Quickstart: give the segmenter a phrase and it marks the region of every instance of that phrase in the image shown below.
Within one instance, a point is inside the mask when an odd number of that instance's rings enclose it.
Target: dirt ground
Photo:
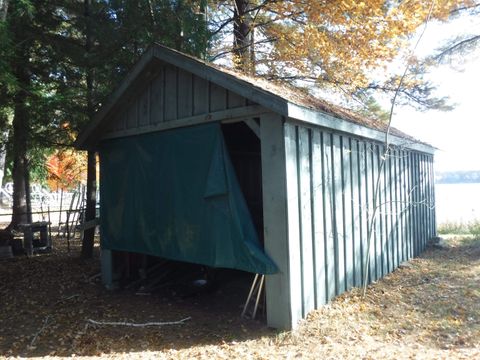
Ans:
[[[137,296],[133,290],[106,291],[101,285],[97,276],[99,270],[98,258],[87,261],[79,259],[79,244],[74,244],[70,253],[66,251],[64,242],[57,240],[55,252],[29,258],[23,257],[0,261],[0,357],[52,358],[61,357],[76,357],[182,359],[232,359],[350,358],[355,359],[405,358],[424,359],[480,358],[480,240],[454,238],[449,240],[447,249],[428,249],[425,253],[368,288],[366,298],[356,289],[335,299],[332,303],[313,313],[293,332],[279,332],[267,328],[262,321],[242,320],[239,316],[246,293],[245,285],[233,282],[211,292],[185,298],[161,292],[146,296]],[[91,324],[87,320],[140,323],[178,321],[189,317],[182,324],[151,327],[99,326]]]

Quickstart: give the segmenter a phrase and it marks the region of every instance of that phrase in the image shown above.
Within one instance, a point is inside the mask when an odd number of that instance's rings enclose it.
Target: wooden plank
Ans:
[[[210,88],[209,93],[210,101],[209,108],[211,112],[216,111],[224,110],[227,109],[227,93],[226,89],[216,84],[211,82],[210,84]]]
[[[207,114],[199,115],[188,118],[145,126],[140,128],[129,129],[110,134],[105,134],[101,139],[106,139],[132,136],[159,131],[196,125],[204,123],[215,122],[220,121],[224,122],[235,121],[242,121],[247,118],[256,117],[270,112],[268,110],[257,105],[254,105],[249,107],[234,109]]]
[[[419,227],[418,229],[421,241],[421,251],[422,253],[426,245],[425,226],[425,198],[424,175],[424,168],[423,170],[424,163],[422,154],[418,154],[419,170],[419,184],[420,182],[419,190],[420,194],[419,205]]]
[[[335,247],[336,273],[336,294],[339,295],[346,290],[345,283],[345,239],[343,231],[344,218],[343,213],[344,209],[343,204],[342,157],[342,137],[336,134],[333,134],[332,152],[334,181],[333,182],[334,212],[333,211],[334,221]]]
[[[430,204],[429,202],[430,208],[430,229],[431,237],[435,237],[437,234],[436,235],[435,214],[435,193],[434,188],[435,182],[433,164],[433,156],[429,156],[429,178],[430,200]]]
[[[423,252],[423,229],[422,231],[423,223],[423,197],[422,178],[421,165],[422,167],[421,160],[421,155],[416,152],[416,166],[417,196],[417,204],[416,208],[417,212],[416,221],[417,219],[416,230],[418,242],[418,256]]]
[[[300,265],[302,268],[302,301],[303,308],[302,312],[304,317],[315,308],[315,288],[313,251],[312,216],[311,171],[311,166],[310,131],[304,127],[298,127],[298,134],[297,132],[298,143],[297,148],[298,156],[299,202],[300,211],[299,215],[301,230],[301,254]]]
[[[343,230],[345,241],[345,260],[346,290],[351,289],[354,285],[354,235],[352,230],[353,218],[354,215],[352,211],[352,163],[351,159],[352,155],[352,151],[351,138],[347,137],[343,137],[343,180],[344,222],[344,230]]]
[[[407,156],[406,157],[407,184],[407,197],[408,209],[407,222],[408,226],[409,246],[409,254],[410,258],[414,257],[414,245],[413,226],[414,196],[412,186],[412,179],[411,156],[411,152],[406,152]]]
[[[178,117],[177,111],[178,91],[178,68],[168,64],[165,68],[165,80],[164,103],[165,110],[164,115],[164,121],[169,121],[176,120]]]
[[[153,125],[163,122],[164,118],[164,79],[165,81],[164,74],[163,68],[159,73],[157,77],[154,78],[151,84],[150,99],[150,124]]]
[[[380,182],[378,194],[378,203],[377,218],[375,250],[376,264],[376,278],[379,279],[384,276],[383,259],[383,248],[385,244],[384,220],[385,208],[384,202],[385,198],[385,176],[384,178],[385,170],[385,166],[382,166],[382,159],[384,152],[383,145],[376,145],[374,157],[375,157],[375,164],[374,168],[375,174],[375,182],[378,175]]]
[[[209,100],[209,83],[205,79],[195,76],[194,75],[193,82],[193,115],[205,114],[209,112],[208,108]]]
[[[141,126],[149,125],[150,121],[150,86],[145,89],[145,90],[141,95],[139,98],[138,103],[138,126],[143,127]]]
[[[431,181],[432,202],[432,232],[433,236],[437,236],[437,232],[436,213],[436,203],[435,182],[435,178],[434,161],[434,157],[432,154],[431,159],[431,170],[430,168],[432,183]]]
[[[127,111],[126,129],[134,129],[138,128],[138,100],[133,100],[129,105]]]
[[[362,169],[361,160],[363,157],[360,147],[360,142],[354,138],[352,141],[352,159],[351,157],[352,165],[352,210],[353,226],[354,256],[354,286],[360,287],[362,284],[363,265],[362,248],[362,242],[364,238],[364,226],[363,222],[362,199],[363,201],[362,192]],[[364,162],[363,164],[363,170],[364,168]]]
[[[124,130],[126,127],[127,120],[128,116],[128,111],[124,111],[118,115],[118,117],[114,123],[113,129],[114,127],[113,133]]]
[[[263,212],[264,228],[264,247],[266,252],[279,268],[279,273],[266,276],[266,287],[267,321],[268,326],[280,329],[291,329],[296,323],[292,322],[290,303],[290,287],[287,219],[286,178],[283,123],[275,114],[266,114],[261,116],[261,145],[262,179]]]
[[[371,148],[371,152],[372,190],[372,216],[375,215],[374,219],[370,221],[374,221],[372,229],[373,229],[372,240],[372,258],[373,262],[372,271],[372,280],[378,280],[382,271],[381,256],[379,249],[380,247],[382,233],[380,229],[380,222],[382,218],[380,206],[381,202],[381,191],[382,187],[381,178],[378,171],[379,159],[379,150],[377,144],[370,144]],[[381,182],[377,190],[377,181]]]
[[[424,221],[425,227],[424,231],[425,235],[425,247],[427,246],[429,239],[430,241],[429,219],[429,204],[430,200],[429,189],[429,185],[428,162],[428,156],[425,154],[423,154],[423,159],[424,181],[425,203],[425,210]]]
[[[402,150],[402,170],[403,182],[402,186],[403,192],[402,202],[403,229],[403,233],[405,240],[405,255],[406,259],[404,260],[408,260],[411,258],[410,235],[409,228],[410,230],[409,223],[409,215],[410,211],[409,202],[409,189],[407,159],[408,157],[406,150]]]
[[[194,115],[193,110],[193,84],[192,73],[180,70],[178,72],[178,94],[177,92],[178,99],[177,101],[178,107],[177,111],[179,119],[184,118],[190,117]]]
[[[399,172],[399,153],[398,149],[394,149],[392,152],[393,167],[392,180],[394,182],[393,193],[392,220],[393,220],[394,234],[395,247],[397,256],[396,257],[394,267],[397,268],[399,264],[403,261],[403,254],[400,223],[400,214],[399,210],[401,178]]]
[[[374,197],[377,177],[376,176],[377,172],[375,170],[376,166],[375,155],[375,145],[371,143],[367,143],[367,162],[366,164],[368,176],[369,196],[368,204],[369,202],[369,232],[370,230],[368,247],[369,255],[369,271],[370,281],[375,281],[377,278],[376,273],[376,249],[377,227],[376,213],[375,209],[378,203],[378,199],[374,201]]]
[[[403,162],[403,150],[399,149],[397,153],[398,154],[397,161],[398,177],[399,181],[398,194],[398,209],[399,233],[398,237],[399,239],[401,251],[401,257],[399,262],[402,263],[408,259],[407,250],[407,242],[405,228],[405,200],[404,196],[405,192],[405,176]]]
[[[430,157],[428,154],[425,158],[426,183],[427,199],[427,222],[426,226],[427,230],[427,241],[431,239],[433,237],[433,233],[431,231],[431,190],[430,183],[431,185],[430,170]]]
[[[231,91],[227,91],[227,108],[235,108],[242,107],[246,105],[246,99],[243,97]]]
[[[298,171],[297,128],[294,124],[285,123],[285,142],[286,180],[287,201],[288,217],[288,237],[290,286],[290,300],[292,316],[292,321],[296,321],[302,318],[302,307],[303,303],[302,298],[302,275],[301,252],[301,237],[299,200],[298,190],[299,186]]]
[[[419,192],[419,204],[418,208],[419,212],[418,221],[418,231],[420,242],[420,253],[423,252],[425,244],[424,227],[424,212],[425,208],[424,204],[425,196],[424,198],[423,164],[423,158],[421,154],[417,154],[418,156],[418,170]]]
[[[327,268],[326,276],[327,278],[327,300],[330,300],[334,298],[336,294],[336,274],[335,270],[336,266],[335,261],[335,243],[334,216],[333,218],[334,210],[333,181],[332,138],[332,134],[328,133],[325,133],[323,147],[324,181],[325,185],[323,195],[325,203],[324,207],[325,211],[324,214],[325,242],[326,244],[325,249]]]
[[[388,230],[389,242],[391,252],[389,260],[389,272],[393,271],[398,265],[398,258],[397,237],[395,219],[395,191],[396,187],[395,170],[395,149],[390,149],[390,155],[388,159],[388,169],[387,180],[389,185],[388,188],[389,193],[388,196],[388,211],[389,213],[387,219],[389,232]]]
[[[417,228],[417,217],[418,211],[417,213],[418,189],[418,185],[416,167],[416,154],[411,152],[410,157],[410,170],[412,198],[412,220],[411,224],[412,228],[413,256],[414,257],[418,256],[419,252]]]
[[[312,210],[314,267],[315,273],[315,307],[317,308],[327,302],[326,270],[325,247],[325,241],[326,237],[324,225],[324,218],[325,214],[324,205],[324,200],[325,186],[323,178],[324,174],[324,157],[322,156],[323,148],[323,132],[317,129],[312,131],[312,144],[311,171],[312,175],[311,190],[313,203]]]
[[[113,260],[112,251],[107,249],[101,249],[100,255],[101,261],[101,276],[102,282],[107,288],[108,289],[113,289],[114,287],[113,272],[114,272],[113,265]]]
[[[388,153],[385,157],[384,172],[384,229],[385,243],[384,247],[385,255],[383,258],[383,276],[393,271],[393,257],[394,253],[393,242],[393,229],[391,220],[392,218],[392,192],[391,188],[392,184],[391,177],[392,157],[389,148]]]

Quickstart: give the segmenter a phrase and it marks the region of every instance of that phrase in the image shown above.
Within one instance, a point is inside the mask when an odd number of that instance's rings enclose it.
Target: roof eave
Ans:
[[[385,142],[386,138],[385,132],[367,127],[344,119],[335,117],[330,114],[317,110],[312,110],[293,103],[288,103],[288,117],[294,119],[345,133],[352,134],[364,138],[379,142]],[[413,150],[430,154],[434,154],[436,149],[431,146],[408,138],[404,138],[393,134],[389,134],[388,139],[389,143],[396,146],[403,147]]]

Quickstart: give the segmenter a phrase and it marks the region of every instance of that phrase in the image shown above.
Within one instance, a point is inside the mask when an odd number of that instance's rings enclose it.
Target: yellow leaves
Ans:
[[[58,150],[48,158],[46,162],[47,172],[47,183],[52,190],[65,189],[71,189],[78,185],[77,184],[86,180],[87,160],[86,153],[70,149],[65,149],[63,150]]]
[[[283,62],[296,71],[306,75],[319,74],[333,82],[337,82],[353,88],[364,85],[368,82],[368,74],[373,69],[383,67],[397,56],[400,50],[408,44],[407,40],[428,17],[431,9],[431,1],[415,0],[396,2],[388,2],[380,0],[344,0],[332,2],[320,1],[291,0],[273,2],[267,5],[265,13],[275,14],[276,24],[265,29],[265,35],[274,38],[273,49],[266,57],[265,62]],[[472,0],[437,0],[430,16],[437,19],[444,19],[452,9],[467,3]]]

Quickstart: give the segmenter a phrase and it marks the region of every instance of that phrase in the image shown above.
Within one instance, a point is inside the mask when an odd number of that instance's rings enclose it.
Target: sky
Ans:
[[[435,171],[480,170],[480,49],[465,54],[460,63],[455,63],[454,67],[447,65],[442,65],[432,70],[429,79],[437,85],[437,94],[449,97],[456,106],[454,110],[447,112],[435,111],[419,112],[409,108],[397,108],[391,125],[413,136],[438,148],[435,157]],[[430,24],[426,31],[417,50],[417,55],[425,55],[440,44],[446,36],[452,36],[463,32],[480,33],[480,19],[460,19],[448,25],[442,24]]]

